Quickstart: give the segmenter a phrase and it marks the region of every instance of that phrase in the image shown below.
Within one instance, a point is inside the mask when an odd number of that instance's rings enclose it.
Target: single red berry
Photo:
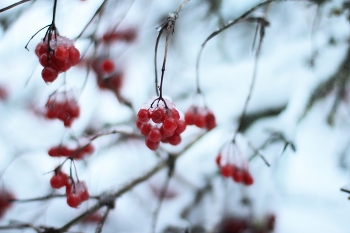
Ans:
[[[48,45],[44,43],[40,42],[41,43],[38,43],[35,49],[35,51],[36,55],[40,58],[42,54],[48,53],[47,52],[47,47]]]
[[[81,197],[78,195],[74,193],[70,193],[68,194],[67,195],[67,203],[70,207],[77,208],[81,203]]]
[[[170,132],[174,132],[176,130],[177,126],[177,122],[174,118],[170,117],[166,118],[165,118],[163,122],[163,126],[164,130]]]
[[[80,53],[78,49],[77,49],[73,46],[71,47],[69,47],[69,59],[71,63],[72,66],[74,66],[78,64],[80,59]]]
[[[154,110],[151,114],[151,118],[154,123],[162,123],[164,119],[165,115],[165,110],[161,108],[158,108]]]
[[[152,128],[151,124],[147,123],[144,123],[141,127],[141,129],[140,130],[142,135],[147,136],[148,136],[148,135]]]
[[[147,147],[151,150],[156,150],[159,146],[160,142],[154,142],[147,139],[146,139],[145,143]]]
[[[243,172],[241,170],[237,169],[235,169],[233,174],[232,177],[235,182],[239,183],[243,182],[244,177],[243,176]]]
[[[137,128],[140,129],[141,129],[141,128],[144,123],[138,120],[137,119],[136,124]]]
[[[215,116],[212,112],[208,112],[205,116],[206,127],[209,131],[210,130],[216,127],[216,121]]]
[[[54,69],[50,67],[45,67],[42,71],[41,75],[42,75],[43,80],[47,83],[51,83],[52,82],[58,77],[58,73],[57,70]]]
[[[222,167],[221,168],[221,172],[222,176],[227,177],[225,178],[231,177],[234,173],[234,167],[231,165],[229,164],[227,164]]]
[[[72,65],[70,60],[69,59],[63,60],[65,61],[56,60],[52,59],[54,64],[57,68],[59,72],[65,72],[70,69]]]
[[[185,114],[185,121],[187,125],[194,125],[195,123],[195,118],[196,114],[193,107],[191,107]]]
[[[137,115],[138,120],[141,122],[148,122],[150,118],[150,114],[148,110],[146,109],[140,109]]]
[[[101,64],[101,68],[104,72],[108,74],[113,72],[115,68],[114,62],[110,59],[107,59],[103,60]]]
[[[181,140],[181,136],[177,134],[174,134],[174,135],[168,138],[169,144],[176,146],[176,145],[180,144]]]
[[[68,180],[68,176],[66,174],[62,173],[58,173],[54,175],[50,180],[51,187],[57,189],[64,187],[67,184]]]
[[[60,155],[59,152],[59,147],[53,147],[49,149],[48,153],[50,156],[55,157]]]
[[[195,120],[194,124],[198,127],[200,128],[204,128],[206,125],[205,116],[200,114],[196,114],[198,115],[195,115]]]
[[[250,171],[243,171],[243,180],[244,184],[248,186],[253,184],[254,180],[253,182],[253,178],[249,172]]]
[[[164,130],[164,124],[160,129],[161,135],[162,133],[162,138],[169,137],[173,135],[174,135],[175,132],[173,131],[168,131]]]
[[[184,132],[187,126],[185,121],[181,120],[178,120],[177,123],[177,127],[175,131],[176,134],[180,134]]]
[[[77,182],[75,185],[75,191],[78,196],[80,196],[81,202],[85,201],[89,199],[89,194],[87,188],[87,187],[84,181],[80,181],[82,182]]]
[[[69,57],[69,53],[68,49],[63,46],[57,46],[57,48],[55,50],[54,56],[60,61],[64,61]]]
[[[158,128],[154,128],[152,129],[151,129],[147,137],[147,139],[153,142],[160,142],[160,141],[162,137],[162,135],[159,129]]]

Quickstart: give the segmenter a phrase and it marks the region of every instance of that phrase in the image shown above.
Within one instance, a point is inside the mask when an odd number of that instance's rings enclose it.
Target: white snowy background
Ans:
[[[258,65],[257,79],[247,113],[287,106],[279,116],[259,120],[243,136],[257,147],[268,138],[267,128],[282,132],[297,148],[295,153],[289,148],[282,154],[283,144],[274,144],[261,151],[272,165],[268,168],[258,156],[249,165],[255,184],[248,188],[220,177],[213,179],[213,192],[207,196],[189,221],[181,219],[180,211],[193,201],[195,189],[205,186],[205,178],[218,171],[215,159],[221,147],[232,138],[248,92],[254,65],[253,44],[255,25],[241,22],[209,41],[203,51],[200,67],[200,81],[208,106],[215,114],[218,126],[201,139],[177,161],[175,173],[169,187],[177,196],[163,202],[157,225],[157,233],[169,225],[184,227],[200,224],[211,230],[226,213],[247,216],[248,210],[239,203],[243,192],[253,200],[253,216],[257,221],[269,213],[276,214],[276,233],[310,232],[327,233],[348,233],[350,228],[350,202],[340,188],[349,183],[349,171],[340,167],[340,158],[350,141],[350,126],[349,103],[343,100],[336,114],[334,126],[327,125],[327,117],[331,109],[335,96],[331,93],[312,107],[305,117],[301,117],[312,92],[321,81],[329,79],[342,63],[348,49],[350,32],[349,23],[344,16],[330,16],[331,9],[342,5],[342,0],[333,0],[319,8],[307,2],[284,2],[271,4],[267,18],[271,25],[267,27]],[[52,192],[49,182],[52,170],[64,160],[49,157],[46,150],[62,141],[72,143],[70,135],[81,135],[88,126],[100,129],[106,125],[126,124],[127,129],[133,130],[132,118],[134,113],[118,102],[113,93],[100,91],[91,72],[87,84],[82,90],[87,71],[80,67],[74,67],[66,73],[67,88],[73,92],[81,107],[81,116],[73,123],[72,130],[66,130],[61,122],[49,120],[34,114],[33,108],[42,112],[49,95],[62,86],[64,73],[51,85],[44,84],[40,74],[41,69],[34,52],[35,46],[45,34],[44,29],[29,44],[29,52],[23,48],[34,33],[51,22],[52,1],[36,0],[29,9],[30,2],[0,14],[0,18],[13,17],[18,10],[26,9],[7,31],[0,29],[0,84],[8,88],[9,99],[0,103],[0,163],[1,185],[11,189],[19,199],[44,196]],[[106,11],[97,31],[98,36],[119,22],[119,28],[137,27],[136,42],[111,48],[110,56],[125,74],[122,94],[133,103],[135,111],[155,93],[153,56],[157,33],[156,28],[168,14],[176,9],[182,1],[145,0],[141,1],[115,1]],[[175,34],[171,36],[163,89],[166,96],[172,99],[183,114],[193,102],[195,83],[195,62],[200,46],[208,35],[219,28],[218,15],[208,15],[208,4],[201,0],[191,0],[180,13],[175,28]],[[117,135],[103,136],[94,141],[95,153],[85,160],[76,163],[80,180],[85,180],[92,196],[106,191],[115,191],[152,168],[159,159],[140,141],[135,139],[116,144]],[[102,232],[150,232],[153,212],[157,203],[150,186],[161,188],[166,176],[166,169],[117,199],[115,209],[110,214]],[[47,201],[15,204],[0,221],[4,226],[11,220],[60,227],[95,203],[91,200],[74,209],[67,206],[63,197]],[[60,34],[70,38],[76,37],[91,18],[102,0],[65,0],[58,2],[56,25]],[[259,2],[255,0],[224,0],[221,13],[225,22],[236,18]],[[180,148],[201,131],[192,126],[185,131]],[[74,226],[72,232],[94,232],[94,224]],[[87,51],[89,39],[79,39],[75,44],[80,51]],[[164,37],[159,45],[159,71],[164,51]],[[315,50],[319,51],[313,68],[308,62]],[[0,8],[10,5],[14,1],[2,0]],[[328,43],[331,36],[337,42],[333,46]],[[87,32],[94,30],[94,23]],[[11,230],[6,232],[28,232]],[[98,53],[107,52],[101,48]],[[69,170],[68,163],[63,169]]]

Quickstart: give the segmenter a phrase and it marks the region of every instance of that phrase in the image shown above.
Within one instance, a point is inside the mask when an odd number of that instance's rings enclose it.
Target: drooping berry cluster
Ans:
[[[64,100],[60,100],[52,98],[49,98],[45,106],[46,110],[45,116],[49,119],[57,119],[61,120],[64,124],[65,127],[69,127],[71,126],[74,119],[79,117],[80,113],[80,109],[76,101],[65,98]]]
[[[191,106],[187,111],[185,114],[185,121],[187,125],[195,125],[200,128],[205,128],[208,130],[210,130],[216,127],[216,122],[215,115],[208,108],[196,106]]]
[[[3,216],[6,212],[12,205],[10,201],[10,200],[14,199],[14,195],[11,192],[4,188],[1,188],[0,191],[0,218],[3,217]]]
[[[232,164],[221,165],[221,155],[219,154],[216,159],[216,162],[219,167],[220,167],[221,175],[226,178],[232,178],[235,182],[244,184],[248,186],[253,184],[254,181],[252,176],[248,170],[249,169],[243,168],[241,168]]]
[[[76,160],[84,159],[86,156],[91,154],[94,152],[94,148],[92,144],[89,144],[83,147],[79,147],[75,149],[71,149],[66,146],[62,145],[51,147],[48,152],[48,154],[52,157],[71,157],[75,159]]]
[[[80,181],[76,182],[69,178],[67,174],[64,173],[58,169],[55,169],[55,173],[54,176],[50,179],[50,183],[51,187],[55,189],[59,189],[65,187],[66,189],[67,200],[67,204],[71,207],[76,208],[83,202],[89,199],[89,195],[88,190],[84,181]]]
[[[46,83],[51,83],[57,78],[59,73],[65,72],[73,66],[77,65],[80,59],[80,54],[79,50],[75,48],[73,41],[65,37],[57,35],[53,35],[49,44],[47,38],[38,44],[35,49],[35,53],[39,59],[40,64],[44,67],[41,74],[43,79]]]
[[[118,41],[122,41],[127,42],[129,43],[134,41],[136,37],[137,33],[136,34],[136,29],[132,28],[130,28],[128,29],[115,31],[107,32],[103,35],[102,40],[105,43],[109,43]]]
[[[102,89],[107,89],[117,94],[118,94],[122,85],[123,78],[123,74],[119,71],[116,70],[115,63],[109,58],[96,58],[92,64],[93,69],[96,74],[97,82],[98,86]]]
[[[162,100],[151,98],[139,111],[137,115],[137,119],[136,124],[142,135],[146,136],[146,140],[145,142],[147,147],[152,150],[156,150],[159,146],[160,142],[167,143],[173,145],[177,145],[181,142],[181,138],[180,134],[184,132],[186,128],[186,122],[180,119],[180,115],[175,106],[172,102],[163,98]]]

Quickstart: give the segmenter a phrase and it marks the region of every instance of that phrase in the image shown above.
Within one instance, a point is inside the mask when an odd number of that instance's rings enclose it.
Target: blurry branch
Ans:
[[[261,149],[256,149],[249,141],[248,143],[249,147],[253,150],[255,154],[254,153],[254,157],[253,155],[249,160],[250,161],[257,155],[261,158],[268,167],[270,167],[270,165],[268,161],[266,159],[260,152],[259,150]]]
[[[212,177],[211,177],[207,179],[206,185],[196,191],[194,199],[192,203],[191,203],[182,210],[181,214],[181,218],[186,219],[188,218],[190,213],[201,201],[205,195],[207,193],[211,191],[212,191]]]
[[[0,226],[0,230],[4,230],[17,229],[22,229],[31,228],[37,232],[39,233],[43,231],[40,230],[40,228],[36,227],[29,223],[23,223],[15,221],[11,221],[9,225],[5,226]]]
[[[51,194],[46,196],[36,198],[22,199],[10,199],[9,202],[22,202],[20,203],[28,202],[39,201],[48,200],[53,198],[57,198],[66,197],[66,195],[55,195]]]
[[[336,72],[327,80],[319,84],[313,92],[307,104],[303,114],[301,118],[303,118],[306,114],[317,101],[323,98],[332,91],[335,91],[336,97],[333,104],[332,108],[327,118],[328,124],[332,125],[334,122],[334,117],[340,104],[342,99],[346,97],[347,93],[346,91],[350,76],[350,46],[349,46],[345,57],[343,61],[340,65]]]
[[[95,233],[101,233],[102,231],[102,229],[107,218],[109,213],[110,213],[111,208],[109,207],[108,206],[101,220],[96,229]]]
[[[9,6],[4,8],[0,9],[0,13],[10,9],[17,6],[30,1],[32,0],[23,0],[21,1],[20,1]]]

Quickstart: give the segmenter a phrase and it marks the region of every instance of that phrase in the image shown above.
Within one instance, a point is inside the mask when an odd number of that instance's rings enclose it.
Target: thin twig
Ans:
[[[110,213],[111,208],[109,207],[108,206],[101,220],[97,226],[95,233],[101,233],[102,231],[102,229],[107,218],[109,213]]]
[[[24,3],[31,1],[32,0],[24,0],[20,1],[9,6],[4,8],[0,9],[0,13],[10,9]]]

